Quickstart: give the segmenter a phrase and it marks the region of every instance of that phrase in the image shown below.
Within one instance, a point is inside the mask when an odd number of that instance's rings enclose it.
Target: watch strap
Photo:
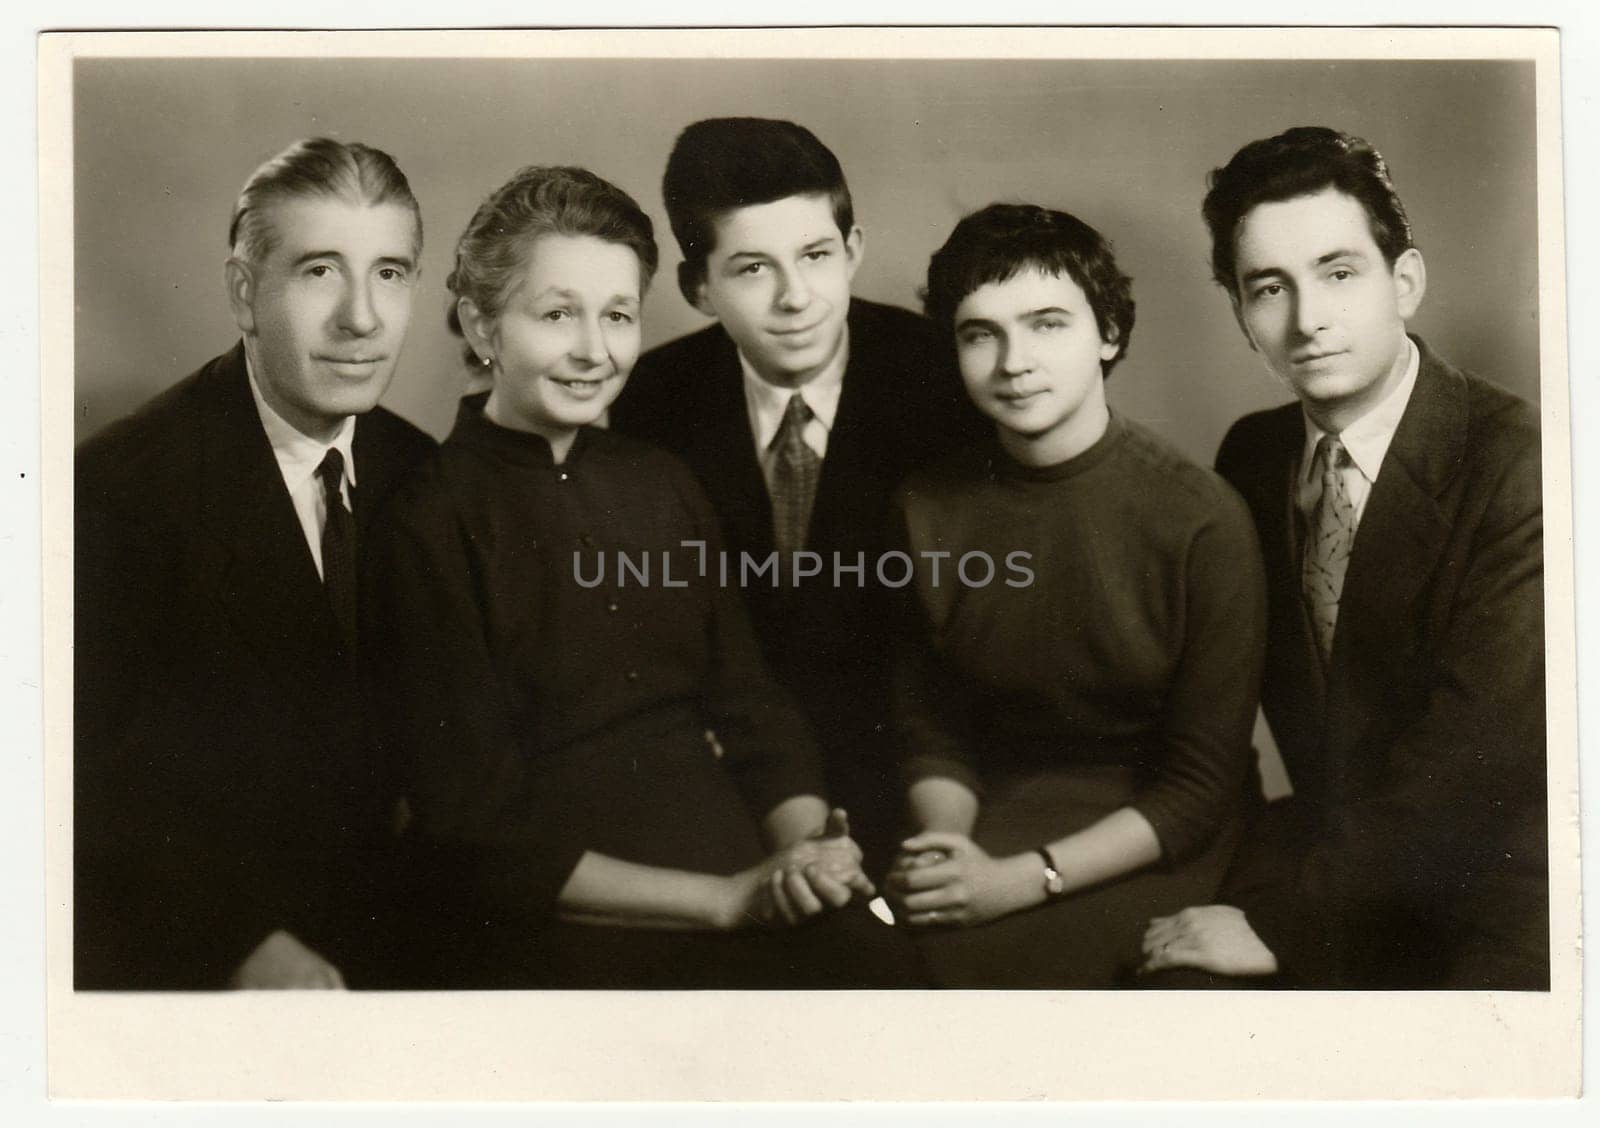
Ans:
[[[1042,860],[1045,868],[1045,880],[1044,885],[1047,898],[1056,898],[1064,892],[1062,876],[1047,846],[1038,846],[1036,852]]]

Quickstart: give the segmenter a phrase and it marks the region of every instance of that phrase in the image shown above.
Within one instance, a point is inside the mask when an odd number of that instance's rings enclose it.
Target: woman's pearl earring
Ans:
[[[487,368],[491,367],[493,363],[493,356],[484,356],[479,359],[482,367]]]

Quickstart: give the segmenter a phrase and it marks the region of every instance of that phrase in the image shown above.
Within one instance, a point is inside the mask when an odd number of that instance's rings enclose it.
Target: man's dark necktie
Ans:
[[[1312,515],[1303,560],[1302,585],[1319,650],[1325,663],[1331,654],[1343,585],[1356,532],[1355,509],[1342,471],[1350,462],[1348,452],[1336,436],[1324,435],[1316,446],[1312,470],[1320,476],[1321,492]]]
[[[356,635],[356,572],[354,519],[344,503],[341,488],[344,472],[344,458],[338,449],[330,449],[316,471],[323,484],[326,513],[321,540],[323,578],[330,605],[346,646],[353,651]]]
[[[803,548],[819,480],[822,460],[803,439],[803,430],[814,414],[799,393],[791,395],[771,447],[776,456],[772,480],[772,497],[775,545],[783,557],[782,570],[788,572],[790,554]]]

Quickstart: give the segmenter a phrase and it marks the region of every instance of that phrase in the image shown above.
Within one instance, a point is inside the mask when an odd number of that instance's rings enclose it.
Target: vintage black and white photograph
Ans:
[[[1557,41],[1554,31],[1056,30],[56,35],[41,41],[46,343],[46,509],[70,566],[47,580],[52,1088],[71,1096],[702,1098],[1567,1095],[1577,1091],[1579,974],[1571,540]],[[1134,1045],[1200,1024],[1219,1063],[1147,1076]],[[261,1075],[190,1063],[273,1028],[296,1030]],[[1039,1040],[1096,1061],[1094,1072],[1040,1073],[1005,1050]],[[444,1024],[495,1047],[476,1067],[425,1049]],[[949,1023],[985,1044],[902,1061]],[[602,1063],[643,1045],[642,1065],[620,1077]],[[313,1053],[356,1041],[355,1065]],[[1486,1066],[1476,1038],[1512,1047]],[[1263,1052],[1275,1071],[1236,1079]]]

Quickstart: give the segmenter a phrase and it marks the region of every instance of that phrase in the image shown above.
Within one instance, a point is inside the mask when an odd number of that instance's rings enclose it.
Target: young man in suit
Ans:
[[[851,284],[865,249],[839,160],[811,132],[793,122],[729,117],[693,123],[677,138],[665,172],[662,194],[683,257],[677,280],[688,302],[718,323],[646,353],[612,412],[612,426],[676,452],[698,476],[723,523],[731,575],[738,576],[740,553],[762,562],[776,550],[782,566],[742,585],[766,659],[801,704],[824,747],[830,794],[850,811],[852,829],[874,865],[888,864],[902,817],[901,788],[889,744],[886,713],[889,595],[876,574],[877,559],[895,542],[887,526],[889,494],[910,469],[982,432],[930,324],[911,312],[851,297]],[[817,558],[790,570],[796,552],[815,553]]]
[[[387,154],[363,145],[314,138],[296,143],[255,171],[233,210],[225,281],[241,342],[79,448],[76,469],[75,834],[75,985],[80,989],[327,987],[384,983],[385,837],[397,809],[365,735],[356,670],[356,556],[367,515],[432,442],[377,404],[394,371],[408,324],[422,241],[420,212],[404,175]]]
[[[1213,176],[1203,210],[1213,239],[1213,269],[1249,342],[1298,402],[1240,419],[1224,440],[1217,466],[1253,510],[1267,566],[1270,620],[1263,705],[1295,790],[1292,798],[1271,804],[1244,844],[1217,903],[1153,921],[1144,941],[1149,970],[1186,967],[1242,981],[1322,988],[1548,989],[1548,946],[1540,439],[1536,411],[1494,384],[1457,370],[1405,329],[1425,295],[1426,267],[1382,158],[1367,142],[1330,129],[1305,127],[1247,145]]]

